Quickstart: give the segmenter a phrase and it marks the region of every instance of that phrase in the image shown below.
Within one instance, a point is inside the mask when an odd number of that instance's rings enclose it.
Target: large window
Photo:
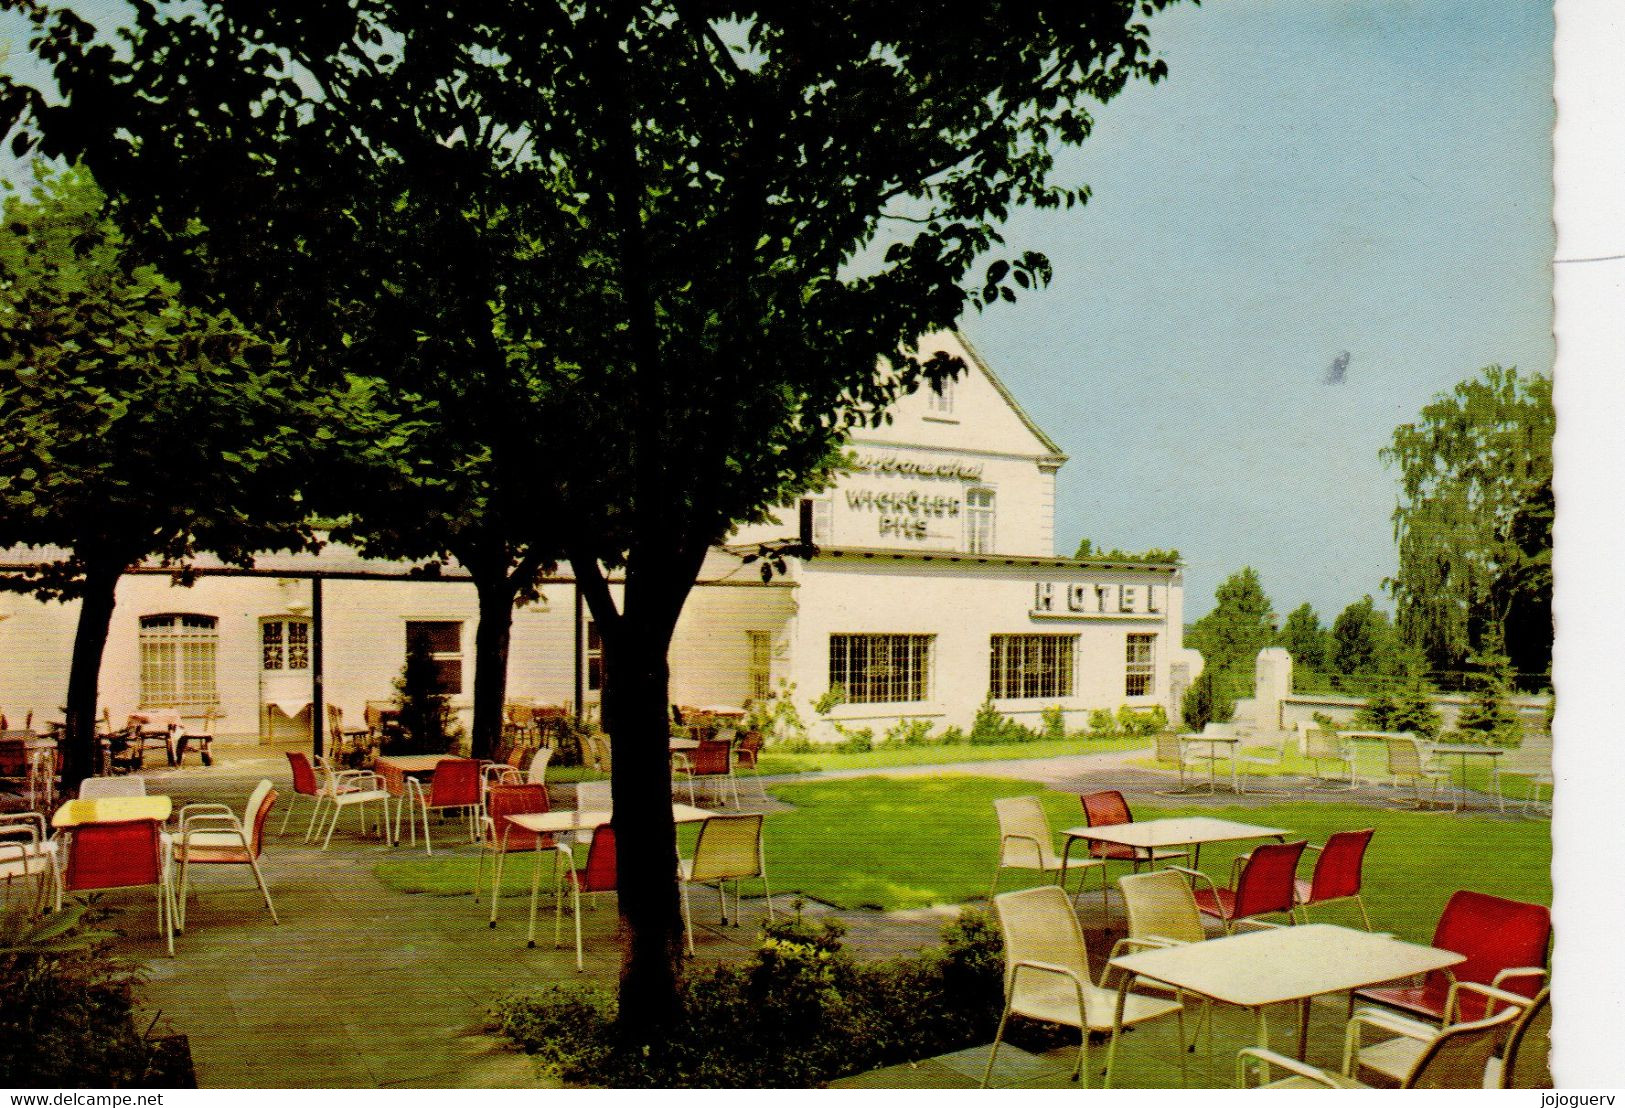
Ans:
[[[140,705],[145,708],[171,708],[215,705],[219,702],[216,685],[217,621],[215,617],[195,614],[162,614],[141,617],[139,625]]]
[[[973,554],[989,554],[994,552],[995,532],[995,492],[990,488],[972,488],[966,492],[966,550]]]
[[[991,639],[990,662],[990,691],[995,699],[1065,698],[1074,695],[1074,655],[1078,637],[1074,635],[993,635]]]
[[[829,679],[832,687],[838,685],[844,689],[847,701],[853,703],[886,703],[929,700],[929,672],[931,647],[934,636],[902,634],[832,634],[830,638]]]
[[[1154,693],[1155,656],[1154,651],[1156,635],[1147,633],[1132,633],[1127,635],[1126,650],[1126,671],[1125,693],[1129,696],[1146,696]]]
[[[434,661],[436,674],[436,691],[446,695],[460,695],[463,690],[463,670],[462,621],[407,621],[406,626],[406,639],[408,652],[418,648],[425,650]]]
[[[957,379],[952,377],[943,377],[928,386],[928,410],[931,414],[941,416],[951,416],[955,409]]]
[[[274,672],[308,670],[310,665],[310,624],[307,620],[268,619],[261,623],[262,651],[262,670]]]
[[[771,696],[771,671],[772,637],[770,632],[762,630],[747,630],[746,634],[748,645],[748,662],[747,681],[750,699],[760,702]]]

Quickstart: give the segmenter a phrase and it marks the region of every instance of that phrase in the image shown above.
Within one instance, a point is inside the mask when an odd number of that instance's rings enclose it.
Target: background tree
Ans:
[[[1281,629],[1278,642],[1293,658],[1293,685],[1299,691],[1325,691],[1328,686],[1326,675],[1331,643],[1329,631],[1321,625],[1318,615],[1310,604],[1305,602],[1289,613]]]
[[[1508,656],[1492,649],[1474,656],[1471,660],[1477,671],[1471,700],[1458,715],[1457,728],[1463,741],[1502,746],[1516,745],[1521,741],[1523,730],[1521,719],[1510,704],[1514,676]]]
[[[73,169],[43,176],[29,199],[7,197],[0,244],[0,545],[40,546],[47,563],[37,570],[0,577],[0,587],[80,604],[66,699],[65,790],[96,771],[97,684],[118,582],[125,570],[151,556],[173,565],[184,583],[186,562],[202,549],[246,566],[254,551],[303,545],[309,538],[291,472],[309,427],[300,425],[306,400],[277,349],[250,333],[228,314],[204,312],[180,302],[175,285],[127,251],[124,239],[102,216],[103,197],[88,171]]]
[[[1255,663],[1258,652],[1273,642],[1276,635],[1275,618],[1256,571],[1249,567],[1243,567],[1220,584],[1215,593],[1215,607],[1192,626],[1187,637],[1188,645],[1203,653],[1205,673],[1212,673],[1216,688],[1228,702],[1251,695]]]
[[[1387,613],[1376,609],[1373,598],[1368,595],[1344,609],[1335,620],[1331,629],[1329,661],[1334,682],[1339,689],[1360,692],[1389,685],[1398,671],[1398,641]]]
[[[310,286],[284,295],[323,301],[326,265],[351,266],[349,223],[394,219],[393,210],[286,203],[283,191],[345,175],[334,150],[439,169],[444,187],[429,192],[467,205],[501,187],[524,189],[503,210],[546,213],[540,194],[568,177],[552,198],[563,266],[579,270],[540,302],[535,340],[576,390],[561,468],[548,475],[564,493],[569,559],[604,640],[604,717],[613,739],[614,822],[622,846],[619,903],[629,934],[619,1019],[630,1046],[658,1049],[674,1020],[680,937],[667,751],[668,645],[684,603],[712,544],[823,477],[850,426],[879,419],[898,394],[962,368],[952,358],[919,354],[918,337],[1049,278],[1042,255],[1001,253],[998,227],[1013,205],[1074,206],[1087,190],[1051,182],[1055,151],[1089,136],[1092,104],[1111,99],[1133,78],[1162,76],[1141,21],[1168,0],[994,3],[952,18],[904,0],[808,5],[679,2],[433,7],[388,0],[245,4],[208,0],[171,6],[140,3],[127,57],[97,45],[70,11],[39,12],[35,48],[53,65],[63,104],[14,85],[9,102],[42,127],[54,149],[78,152],[130,197],[130,225],[156,228],[197,270],[252,263],[222,248],[293,241],[260,225],[314,220],[301,242]],[[301,134],[271,166],[256,139],[267,117]],[[511,157],[489,176],[464,159],[493,132]],[[338,363],[350,321],[339,312],[315,337]],[[238,290],[231,301],[256,320],[280,310]],[[507,275],[514,258],[497,251],[480,260]],[[357,117],[337,101],[378,108]]]
[[[1401,635],[1424,651],[1434,671],[1463,671],[1470,655],[1496,642],[1533,669],[1524,675],[1538,682],[1550,659],[1550,489],[1555,418],[1549,377],[1492,365],[1425,406],[1418,421],[1400,426],[1382,457],[1400,473],[1401,499],[1393,517],[1399,550],[1399,572],[1387,584],[1395,598]]]

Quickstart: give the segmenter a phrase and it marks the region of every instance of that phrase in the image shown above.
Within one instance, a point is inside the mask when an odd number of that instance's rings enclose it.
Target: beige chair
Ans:
[[[1118,882],[1124,900],[1129,932],[1112,947],[1111,958],[1139,949],[1180,945],[1205,941],[1208,937],[1189,880],[1177,870],[1166,869],[1122,876]],[[1210,1060],[1212,1043],[1211,1020],[1211,1001],[1204,998],[1202,1011],[1193,1035],[1192,1046],[1200,1035],[1204,1024],[1208,1025]],[[1183,1002],[1183,993],[1176,991],[1176,996]]]
[[[144,778],[130,775],[112,777],[90,777],[83,780],[80,785],[78,795],[80,799],[95,799],[100,798],[146,796],[146,783]]]
[[[191,867],[198,865],[245,865],[250,867],[274,923],[279,923],[259,861],[263,843],[265,823],[278,796],[270,780],[262,779],[251,794],[240,818],[226,805],[215,803],[189,804],[181,809],[178,829],[172,837],[173,860],[179,867],[175,929],[184,932]]]
[[[766,875],[762,833],[764,818],[761,814],[713,815],[702,823],[692,858],[678,860],[682,905],[688,953],[693,956],[694,948],[688,889],[690,884],[716,885],[721,899],[721,923],[728,924],[726,884],[732,880],[735,888],[734,926],[738,926],[740,905],[739,882],[745,878],[759,878],[762,883],[769,921],[775,917]]]
[[[1510,1007],[1484,1019],[1455,1025],[1442,1030],[1430,1027],[1413,1064],[1400,1078],[1401,1089],[1471,1089],[1483,1087],[1486,1069],[1496,1049],[1521,1011]],[[1237,1086],[1279,1089],[1355,1089],[1372,1088],[1347,1074],[1334,1073],[1263,1048],[1249,1047],[1237,1053]],[[1271,1067],[1285,1071],[1292,1076],[1254,1086],[1248,1084],[1250,1072],[1258,1069],[1267,1080]]]
[[[359,770],[336,771],[329,763],[320,760],[320,767],[326,775],[318,801],[318,811],[324,801],[330,808],[322,849],[327,850],[342,811],[348,808],[357,808],[362,834],[367,832],[367,805],[376,804],[382,809],[378,821],[379,833],[386,843],[393,838],[389,824],[391,795],[388,791],[383,778],[375,772]]]
[[[1005,969],[1005,1005],[984,1072],[981,1087],[988,1087],[1002,1038],[1011,1014],[1079,1029],[1081,1042],[1073,1080],[1078,1080],[1087,1066],[1090,1032],[1111,1032],[1119,999],[1118,991],[1097,985],[1091,977],[1083,934],[1066,892],[1055,884],[1001,894],[993,900],[1003,937]],[[1184,1042],[1183,1005],[1177,1001],[1130,992],[1123,997],[1122,1025],[1127,1027],[1173,1013],[1179,1021],[1179,1041]],[[1109,1055],[1104,1083],[1110,1087],[1112,1059]],[[1185,1050],[1178,1051],[1183,1074]]]
[[[1553,1088],[1553,1083],[1549,1068],[1551,1016],[1550,988],[1542,990],[1527,1007],[1514,1025],[1501,1058],[1492,1059],[1486,1072],[1485,1086],[1512,1089]]]
[[[1267,772],[1284,767],[1286,738],[1283,734],[1275,743],[1253,744],[1241,744],[1233,756],[1238,767],[1251,766]],[[1238,792],[1259,795],[1286,795],[1285,790],[1268,790],[1247,785],[1247,772],[1241,771],[1236,778]]]
[[[1000,874],[1006,868],[1034,870],[1045,876],[1053,874],[1064,889],[1066,875],[1063,871],[1062,856],[1055,851],[1053,837],[1039,796],[998,798],[994,802],[1000,835],[998,856],[988,896],[991,901],[995,893]],[[1088,856],[1087,851],[1080,847],[1079,852],[1066,858],[1065,870],[1083,873],[1092,868],[1100,868],[1103,882],[1105,878],[1105,860]],[[1077,893],[1082,892],[1085,876],[1080,876]]]
[[[1427,786],[1431,800],[1437,802],[1440,785],[1448,783],[1450,776],[1449,768],[1434,766],[1424,758],[1422,743],[1412,737],[1395,736],[1386,739],[1387,767],[1391,782],[1396,788],[1408,783],[1413,790],[1414,800],[1412,807],[1423,807],[1430,800],[1423,797],[1423,787]]]
[[[1177,790],[1158,791],[1157,795],[1180,795],[1197,790],[1186,782],[1186,771],[1189,767],[1199,783],[1205,785],[1202,779],[1203,773],[1210,773],[1218,758],[1208,747],[1201,752],[1193,752],[1174,733],[1159,733],[1154,738],[1154,758],[1159,763],[1172,763],[1178,768],[1180,784]],[[1210,768],[1199,772],[1203,764]]]
[[[57,841],[50,837],[44,816],[37,810],[0,815],[0,877],[4,890],[4,904],[9,906],[13,881],[37,880],[37,891],[33,910],[35,914],[44,910],[48,896],[53,903],[59,903],[61,895],[61,876]]]
[[[1351,790],[1356,787],[1355,768],[1352,750],[1332,731],[1317,727],[1304,730],[1304,754],[1313,766],[1310,788],[1337,791]],[[1342,776],[1323,775],[1321,769],[1323,762],[1342,767]]]

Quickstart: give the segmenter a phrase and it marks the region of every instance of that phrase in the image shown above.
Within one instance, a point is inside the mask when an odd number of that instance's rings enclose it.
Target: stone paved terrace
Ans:
[[[264,863],[282,925],[273,927],[248,873],[236,869],[199,875],[175,959],[164,957],[150,896],[139,892],[107,894],[107,901],[124,907],[122,951],[145,960],[151,975],[144,997],[148,1018],[189,1038],[200,1086],[225,1088],[338,1087],[541,1087],[528,1059],[483,1030],[490,1002],[509,989],[585,979],[610,984],[619,968],[611,901],[585,913],[586,971],[576,973],[572,947],[552,948],[550,920],[543,920],[535,950],[524,946],[524,900],[505,898],[499,928],[490,929],[472,897],[436,897],[392,891],[372,875],[376,862],[405,852],[355,834],[350,812],[327,853],[301,843],[308,801],[301,797],[287,835],[278,835],[285,799],[273,813]],[[1141,794],[1168,787],[1172,775],[1125,765],[1143,752],[886,770],[896,776],[958,771],[1023,778],[1071,792],[1110,786]],[[286,796],[288,773],[282,751],[268,747],[220,747],[213,768],[147,769],[148,787],[177,801],[220,800],[239,808],[257,779],[268,776]],[[935,943],[955,909],[839,912],[811,903],[803,911],[836,915],[848,928],[846,946],[859,957],[881,957]],[[986,1046],[850,1079],[842,1086],[954,1088],[979,1083]],[[747,886],[744,927],[718,927],[716,900],[696,899],[694,913],[699,961],[748,957],[763,910]],[[1170,1033],[1151,1025],[1125,1037],[1125,1064],[1141,1086],[1178,1086]],[[1068,1087],[1074,1047],[1032,1056],[1016,1048],[1001,1053],[996,1086]],[[1248,1024],[1237,1013],[1219,1016],[1215,1079],[1229,1082],[1228,1059],[1247,1036]],[[1337,1042],[1344,1006],[1341,999],[1316,1005],[1317,1041]],[[445,852],[474,856],[478,848],[452,845],[455,824],[445,824]],[[1111,943],[1098,929],[1088,936],[1097,958]],[[1210,802],[1198,794],[1180,801],[1196,809]],[[555,786],[556,801],[568,804],[569,786]],[[1234,806],[1239,798],[1222,794],[1210,803]],[[787,910],[794,895],[780,893],[775,906]],[[1242,804],[1266,804],[1272,797],[1239,797]]]

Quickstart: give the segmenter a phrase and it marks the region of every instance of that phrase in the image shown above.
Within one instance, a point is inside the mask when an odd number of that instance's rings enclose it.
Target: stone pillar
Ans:
[[[1269,647],[1259,651],[1255,663],[1254,704],[1254,721],[1261,731],[1278,732],[1282,730],[1282,702],[1292,693],[1292,660],[1288,651],[1279,647]]]

